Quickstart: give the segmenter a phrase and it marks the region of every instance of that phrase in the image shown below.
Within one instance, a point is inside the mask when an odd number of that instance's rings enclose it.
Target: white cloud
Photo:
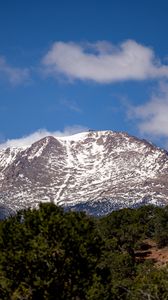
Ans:
[[[138,127],[141,133],[153,137],[160,137],[167,138],[168,136],[168,84],[165,83],[163,84],[164,83],[160,84],[159,89],[156,94],[155,92],[149,101],[142,105],[134,107],[131,107],[130,111],[129,112],[131,116],[131,118],[135,118],[138,122]]]
[[[86,43],[85,45],[69,42],[70,43],[59,42],[55,42],[49,51],[44,57],[42,61],[42,64],[45,70],[46,74],[56,77],[60,74],[64,75],[69,79],[91,80],[100,83],[109,83],[117,81],[130,80],[141,80],[155,78],[168,77],[168,65],[163,65],[155,56],[154,51],[150,48],[142,45],[132,40],[127,40],[116,47],[112,44],[105,41],[99,42],[92,44]]]
[[[75,126],[71,126],[65,127],[64,131],[57,131],[51,132],[44,129],[39,130],[27,136],[21,138],[15,139],[11,139],[4,142],[0,144],[0,149],[11,147],[17,147],[15,148],[24,147],[28,147],[32,145],[35,142],[47,136],[59,137],[63,136],[67,136],[86,131],[88,131],[88,128],[80,125],[73,125]]]
[[[5,58],[0,56],[0,76],[4,78],[4,77],[13,85],[17,85],[22,83],[23,82],[28,80],[29,78],[29,70],[26,68],[20,69],[22,68],[16,68],[11,66],[6,62]]]

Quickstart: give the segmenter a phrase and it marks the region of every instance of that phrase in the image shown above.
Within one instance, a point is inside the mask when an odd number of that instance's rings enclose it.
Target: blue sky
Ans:
[[[167,35],[168,21],[167,15],[168,4],[166,0],[153,0],[144,1],[126,0],[58,1],[51,0],[45,1],[31,1],[7,0],[0,4],[0,142],[2,143],[8,140],[17,140],[30,135],[33,141],[49,133],[56,132],[66,134],[84,130],[88,128],[99,130],[109,130],[124,131],[142,138],[146,138],[162,147],[168,147],[168,43]]]

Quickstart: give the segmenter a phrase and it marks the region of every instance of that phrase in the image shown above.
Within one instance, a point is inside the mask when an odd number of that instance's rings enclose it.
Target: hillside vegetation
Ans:
[[[7,300],[43,300],[115,300],[119,299],[140,300],[168,300],[168,268],[166,259],[168,242],[168,207],[162,208],[147,205],[137,209],[125,209],[113,212],[109,215],[101,218],[96,218],[89,216],[82,212],[66,212],[53,204],[41,204],[39,209],[20,211],[14,216],[0,222],[0,299]],[[164,251],[164,260],[159,264],[160,251]],[[157,257],[153,255],[154,251],[159,253]]]

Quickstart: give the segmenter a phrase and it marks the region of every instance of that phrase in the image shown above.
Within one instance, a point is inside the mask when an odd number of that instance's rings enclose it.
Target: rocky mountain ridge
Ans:
[[[0,208],[3,215],[10,211],[15,211],[19,209],[30,207],[37,207],[40,202],[44,202],[51,201],[66,208],[81,209],[85,210],[91,213],[99,215],[107,213],[114,209],[139,206],[143,203],[147,203],[163,205],[168,203],[168,154],[166,151],[154,146],[146,141],[130,136],[126,133],[109,131],[90,131],[66,137],[58,137],[48,136],[34,143],[30,147],[24,148],[9,148],[0,150]]]

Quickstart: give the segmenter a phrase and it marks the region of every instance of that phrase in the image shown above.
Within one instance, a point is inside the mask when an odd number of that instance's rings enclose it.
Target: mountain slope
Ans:
[[[14,210],[31,206],[37,206],[40,201],[50,201],[68,207],[79,209],[85,209],[92,213],[101,214],[106,213],[114,209],[124,207],[138,206],[142,203],[164,204],[168,203],[168,156],[167,152],[156,147],[144,140],[140,140],[125,133],[108,131],[91,131],[70,136],[55,138],[51,136],[46,137],[36,142],[26,149],[4,149],[0,150],[0,204],[5,207]]]

